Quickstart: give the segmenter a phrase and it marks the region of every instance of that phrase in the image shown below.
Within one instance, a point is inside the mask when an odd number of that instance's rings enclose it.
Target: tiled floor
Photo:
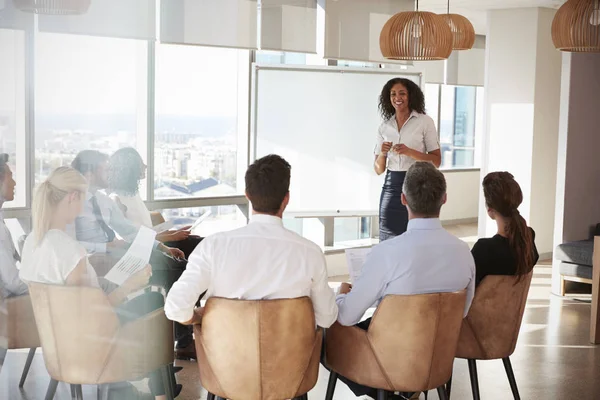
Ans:
[[[555,399],[568,400],[582,399],[589,400],[600,399],[600,352],[600,348],[588,344],[590,304],[578,300],[585,299],[586,295],[563,299],[550,294],[551,267],[547,261],[536,266],[517,349],[511,358],[522,400]],[[0,399],[29,400],[43,399],[49,379],[40,354],[36,355],[29,377],[22,391],[17,388],[19,378],[26,356],[26,351],[10,351],[0,375]],[[478,362],[481,398],[485,400],[503,400],[512,398],[502,363],[498,361]],[[199,382],[197,364],[193,362],[179,362],[185,368],[177,377],[184,386],[184,390],[178,399],[185,400],[205,399],[206,395]],[[465,360],[455,360],[452,399],[471,399],[468,369]],[[328,373],[322,368],[317,385],[308,395],[313,399],[324,399]],[[334,399],[351,399],[355,398],[344,384],[338,383]],[[70,393],[67,385],[60,385],[56,399],[69,399]],[[84,399],[95,399],[96,387],[84,387]],[[474,236],[474,234],[471,227],[460,235]],[[436,400],[438,395],[432,392],[430,398]],[[135,383],[143,389],[143,383]],[[112,399],[124,398],[116,396]]]

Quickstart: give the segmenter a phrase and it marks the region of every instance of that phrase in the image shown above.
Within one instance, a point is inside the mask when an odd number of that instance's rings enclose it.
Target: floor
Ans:
[[[511,359],[522,399],[559,399],[563,400],[580,399],[600,399],[600,353],[600,347],[593,346],[588,343],[590,304],[585,301],[590,295],[583,294],[562,298],[550,294],[551,267],[549,262],[541,262],[536,268],[530,291],[517,349]],[[18,390],[18,381],[27,355],[26,351],[9,351],[0,375],[0,399],[29,400],[43,399],[49,378],[45,369],[41,353],[36,356],[24,389]],[[481,398],[485,400],[503,400],[512,398],[502,363],[498,361],[478,362]],[[178,376],[178,381],[184,385],[184,390],[177,400],[191,400],[206,399],[206,394],[199,382],[197,364],[193,362],[177,362],[185,368]],[[466,360],[455,360],[452,399],[472,399]],[[309,394],[309,398],[324,399],[329,374],[322,368],[316,387]],[[473,243],[476,227],[466,225],[447,229]],[[338,383],[334,398],[339,400],[355,398],[344,384]],[[56,399],[70,399],[70,391],[66,385],[60,384]],[[84,387],[84,399],[96,399],[96,387]],[[147,396],[132,397],[118,394],[132,391],[115,392],[111,399],[147,399]],[[135,386],[145,391],[145,382],[136,382]],[[436,393],[431,392],[429,398],[434,400],[438,398]],[[344,279],[333,277],[332,282]]]

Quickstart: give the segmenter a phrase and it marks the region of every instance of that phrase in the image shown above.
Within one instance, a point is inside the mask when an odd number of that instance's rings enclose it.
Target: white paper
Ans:
[[[173,222],[171,221],[167,221],[153,227],[152,229],[156,232],[158,233],[163,232],[170,229],[170,228],[174,226]]]
[[[373,248],[364,248],[346,249],[345,251],[348,270],[350,277],[350,281],[353,282],[359,277],[362,271],[363,266],[367,257]]]
[[[122,285],[129,277],[146,266],[149,261],[154,244],[156,233],[155,231],[144,226],[141,226],[138,234],[126,253],[105,276],[106,279],[118,285]]]
[[[192,231],[202,223],[211,213],[211,212],[212,211],[208,210],[197,219],[190,229],[190,231]]]

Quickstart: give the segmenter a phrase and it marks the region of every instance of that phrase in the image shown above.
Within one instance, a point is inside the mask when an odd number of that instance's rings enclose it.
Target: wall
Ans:
[[[600,220],[600,164],[598,160],[598,150],[600,146],[600,80],[597,75],[600,70],[600,54],[572,54],[564,53],[563,58],[563,68],[559,140],[559,146],[561,153],[558,166],[556,200],[556,230],[554,238],[554,245],[569,241],[588,239],[591,230]],[[558,293],[559,278],[558,273],[558,264],[555,260],[553,268],[553,292]]]
[[[465,170],[463,171],[445,171],[444,174],[446,178],[447,186],[447,203],[442,207],[441,218],[443,223],[456,222],[475,222],[478,216],[478,210],[479,196],[481,191],[480,186],[480,170]]]

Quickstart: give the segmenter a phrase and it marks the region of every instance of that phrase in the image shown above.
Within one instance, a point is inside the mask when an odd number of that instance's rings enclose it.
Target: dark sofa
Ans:
[[[591,239],[563,243],[557,246],[554,256],[560,263],[559,269],[561,277],[561,295],[565,295],[565,281],[573,281],[592,284],[593,259],[594,241],[594,236],[600,236],[600,224],[597,224],[590,238]]]

